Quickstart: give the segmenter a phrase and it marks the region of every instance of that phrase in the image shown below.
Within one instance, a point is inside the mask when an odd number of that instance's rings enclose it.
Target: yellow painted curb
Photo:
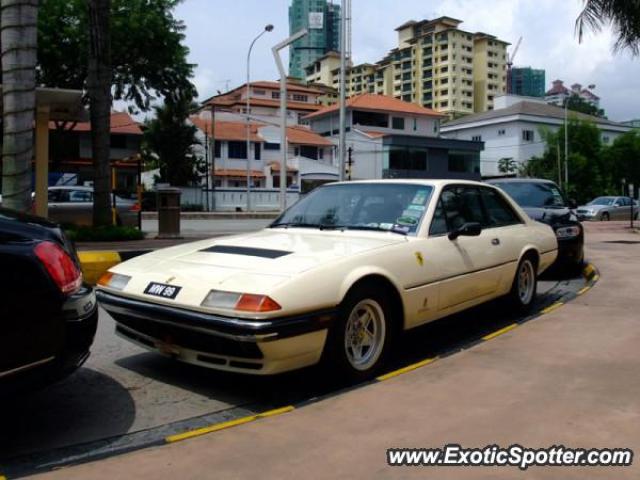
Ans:
[[[486,341],[494,338],[514,329],[519,325],[515,323],[514,323],[492,333],[482,337],[482,339]]]
[[[100,277],[110,268],[117,264],[121,263],[121,258],[117,251],[84,251],[78,253],[85,282],[95,285]]]
[[[551,312],[563,306],[565,304],[562,302],[557,302],[545,308],[540,311],[541,314],[546,314]]]
[[[399,369],[385,374],[375,378],[379,381],[383,381],[397,376],[419,368],[423,366],[427,365],[435,361],[439,357],[432,357],[434,358],[429,358],[421,361]]]
[[[591,287],[589,286],[585,286],[577,292],[577,295],[581,295],[587,292]]]
[[[286,406],[281,408],[270,410],[265,412],[250,416],[243,417],[225,422],[220,423],[174,435],[169,436],[165,438],[165,443],[173,443],[195,437],[245,424],[259,419],[279,415],[294,410],[294,406]]]

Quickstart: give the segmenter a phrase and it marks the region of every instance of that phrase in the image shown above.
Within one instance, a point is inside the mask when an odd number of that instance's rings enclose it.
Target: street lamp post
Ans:
[[[304,36],[309,32],[304,28],[293,35],[272,47],[272,51],[278,70],[280,77],[280,104],[281,126],[281,138],[280,149],[281,153],[280,164],[280,207],[283,212],[286,207],[287,177],[287,139],[286,135],[287,119],[287,87],[286,89],[287,76],[279,51],[283,49]]]
[[[250,45],[247,56],[247,71],[246,94],[246,145],[247,167],[246,180],[247,184],[246,188],[247,200],[247,211],[251,211],[251,203],[250,199],[251,189],[251,166],[250,143],[250,97],[251,93],[250,80],[250,58],[252,49],[257,40],[264,34],[273,30],[275,26],[268,24],[261,33],[254,38]]]

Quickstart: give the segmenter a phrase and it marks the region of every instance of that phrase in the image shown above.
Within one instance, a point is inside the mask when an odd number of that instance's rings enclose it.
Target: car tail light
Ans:
[[[68,253],[63,250],[60,246],[51,242],[45,241],[38,244],[34,250],[35,254],[45,267],[51,278],[56,284],[63,294],[71,294],[76,292],[80,287],[82,283],[82,273]]]
[[[139,212],[141,209],[141,207],[139,203],[135,203],[130,206],[129,211],[135,212]]]
[[[262,295],[243,293],[230,292],[211,290],[201,305],[206,307],[228,309],[249,312],[257,312],[262,313],[280,310],[282,308],[279,304],[266,295]]]

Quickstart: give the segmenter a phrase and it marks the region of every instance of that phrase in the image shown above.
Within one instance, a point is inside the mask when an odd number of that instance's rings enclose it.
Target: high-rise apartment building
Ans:
[[[294,42],[290,48],[289,71],[289,76],[303,79],[305,75],[305,68],[319,58],[331,51],[340,51],[340,6],[331,1],[323,0],[292,0],[289,10],[289,29],[291,35],[306,27],[308,34],[304,37]]]
[[[347,92],[349,96],[367,92],[386,95],[433,109],[452,117],[493,109],[493,97],[506,93],[506,49],[509,43],[487,34],[467,32],[458,27],[463,21],[448,17],[441,17],[433,20],[409,21],[398,27],[398,46],[378,63],[355,65],[348,69]],[[334,56],[327,55],[306,66],[306,80],[324,83],[329,80],[329,86],[338,87],[339,70]]]
[[[508,74],[511,77],[507,79],[511,86],[511,94],[520,96],[539,97],[544,97],[545,93],[545,88],[546,82],[544,69],[534,69],[530,67],[513,67]]]

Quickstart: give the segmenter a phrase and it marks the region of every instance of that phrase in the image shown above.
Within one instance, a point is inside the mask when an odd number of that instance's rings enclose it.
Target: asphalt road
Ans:
[[[350,386],[337,383],[334,379],[316,367],[275,377],[257,377],[224,373],[183,364],[146,351],[114,335],[114,320],[102,310],[98,330],[90,359],[80,370],[64,381],[26,397],[18,399],[0,408],[0,423],[3,432],[0,442],[0,471],[14,466],[45,465],[70,455],[68,447],[89,444],[76,451],[96,448],[91,442],[106,439],[105,446],[124,436],[135,436],[134,443],[142,438],[147,442],[172,430],[173,426],[184,429],[190,420],[205,416],[210,424],[244,412],[260,411],[267,405],[274,406],[298,402]],[[433,356],[468,346],[482,336],[519,319],[497,303],[492,303],[434,323],[413,332],[404,338],[390,370]],[[548,280],[539,282],[537,311],[567,293],[578,289],[584,284],[582,278],[562,281]]]

